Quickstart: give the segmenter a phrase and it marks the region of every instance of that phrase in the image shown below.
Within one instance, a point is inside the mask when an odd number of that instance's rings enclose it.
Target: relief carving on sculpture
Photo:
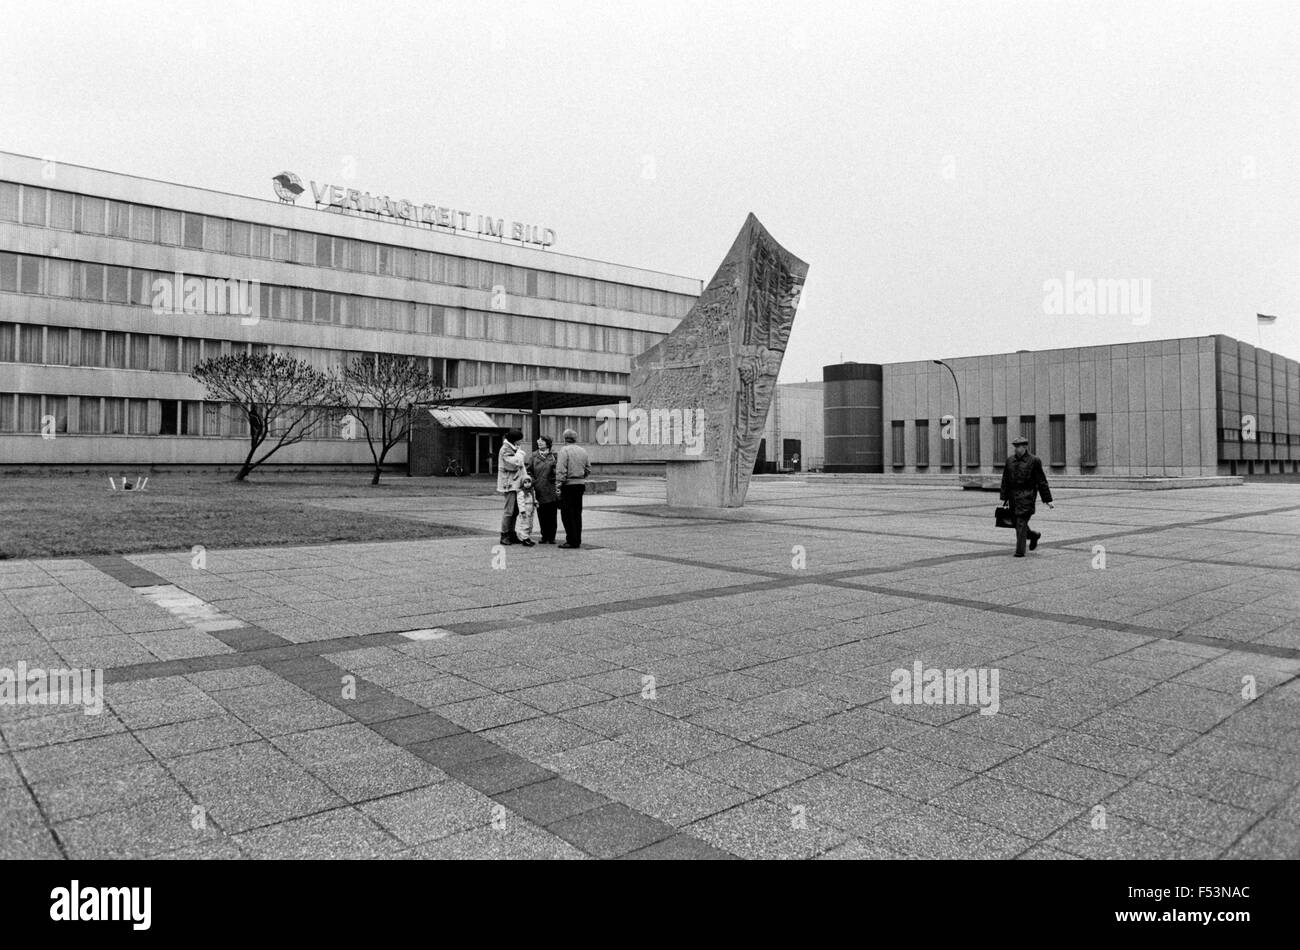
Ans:
[[[743,504],[808,267],[774,240],[751,213],[727,255],[691,311],[668,337],[633,360],[631,406],[649,410],[704,410],[704,451],[694,455],[686,455],[679,445],[636,446],[636,458],[667,460],[668,500],[671,505],[735,507]]]

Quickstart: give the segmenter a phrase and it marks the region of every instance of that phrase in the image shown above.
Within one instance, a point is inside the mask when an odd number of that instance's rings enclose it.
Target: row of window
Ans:
[[[349,364],[358,356],[376,358],[376,353],[254,343],[0,322],[0,362],[10,362],[179,373],[186,374],[201,360],[222,355],[261,354],[272,351],[302,359],[321,371]],[[442,380],[448,388],[478,386],[549,379],[608,385],[626,385],[627,374],[547,366],[449,359],[417,356],[425,371]]]
[[[499,287],[511,294],[676,318],[687,314],[695,298],[659,290],[395,246],[159,208],[0,181],[0,219],[31,225],[220,253],[403,278],[444,285],[491,290]]]
[[[981,466],[981,417],[968,417],[963,422],[962,468],[972,468]],[[1067,465],[1065,415],[1049,415],[1049,464],[1055,468]],[[1080,466],[1095,468],[1097,461],[1096,414],[1080,414]],[[930,419],[921,419],[914,422],[916,467],[923,468],[930,466]],[[940,467],[951,467],[955,464],[956,422],[940,420]],[[891,426],[892,467],[905,467],[905,420],[893,420]],[[1011,452],[1006,417],[992,417],[992,443],[996,452],[1001,445]],[[1023,414],[1017,431],[1028,439],[1030,454],[1037,454],[1036,427],[1037,416]],[[998,456],[993,459],[993,468],[1003,466],[1004,457]]]
[[[38,433],[56,438],[62,434],[93,435],[178,436],[212,438],[248,438],[247,417],[233,405],[204,401],[0,393],[0,433]],[[320,409],[309,412],[306,438],[317,440],[342,438],[344,411],[332,409]],[[366,422],[375,432],[378,420],[376,409],[365,409]],[[274,434],[287,421],[279,417],[271,428]]]
[[[205,313],[256,314],[258,318],[347,327],[375,329],[632,355],[645,351],[663,338],[661,334],[624,328],[538,318],[501,312],[487,312],[381,298],[263,284],[216,285],[198,306]],[[166,311],[175,302],[168,291],[159,296],[154,281],[165,279],[169,288],[176,276],[165,272],[0,252],[0,290],[150,308],[158,301]]]

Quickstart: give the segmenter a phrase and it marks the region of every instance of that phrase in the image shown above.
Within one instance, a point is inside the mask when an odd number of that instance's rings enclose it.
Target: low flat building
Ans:
[[[1157,476],[1262,475],[1300,472],[1300,363],[1223,335],[979,356],[884,364],[847,363],[825,367],[826,471],[910,473],[991,473],[999,471],[1011,450],[1009,441],[1022,432],[1051,472],[1073,475]]]

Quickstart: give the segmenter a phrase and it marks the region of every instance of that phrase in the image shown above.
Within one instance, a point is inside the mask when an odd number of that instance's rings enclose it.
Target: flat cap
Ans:
[[[1029,440],[1025,435],[1021,434],[1012,440],[1012,445],[1022,445],[1020,444],[1029,445]]]

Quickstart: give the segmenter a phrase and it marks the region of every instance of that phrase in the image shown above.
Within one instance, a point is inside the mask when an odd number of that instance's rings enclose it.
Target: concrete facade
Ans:
[[[1172,340],[947,359],[961,388],[960,422],[946,426],[944,417],[959,416],[952,375],[932,361],[884,364],[882,386],[883,470],[908,473],[957,472],[955,436],[960,435],[963,468],[968,473],[999,471],[1010,449],[1009,440],[1023,430],[1051,473],[1133,476],[1185,476],[1295,472],[1300,455],[1300,364],[1221,335]],[[1243,438],[1246,416],[1254,416],[1255,439]]]
[[[350,213],[263,200],[0,153],[0,464],[226,464],[242,458],[241,423],[227,407],[204,401],[204,390],[187,375],[194,362],[211,355],[266,350],[285,352],[325,369],[360,354],[391,353],[417,357],[446,382],[452,394],[537,380],[610,392],[612,403],[626,390],[631,358],[671,332],[700,293],[700,281]],[[176,275],[249,283],[260,305],[255,323],[221,312],[166,314],[154,305],[153,281]],[[278,463],[366,463],[366,444],[340,439],[330,420],[323,419],[317,435],[274,456]],[[573,423],[590,438],[595,407],[552,412],[543,431]],[[592,446],[595,461],[620,461],[620,446]],[[500,426],[520,424],[522,413],[492,412]],[[405,461],[404,448],[390,458]]]

